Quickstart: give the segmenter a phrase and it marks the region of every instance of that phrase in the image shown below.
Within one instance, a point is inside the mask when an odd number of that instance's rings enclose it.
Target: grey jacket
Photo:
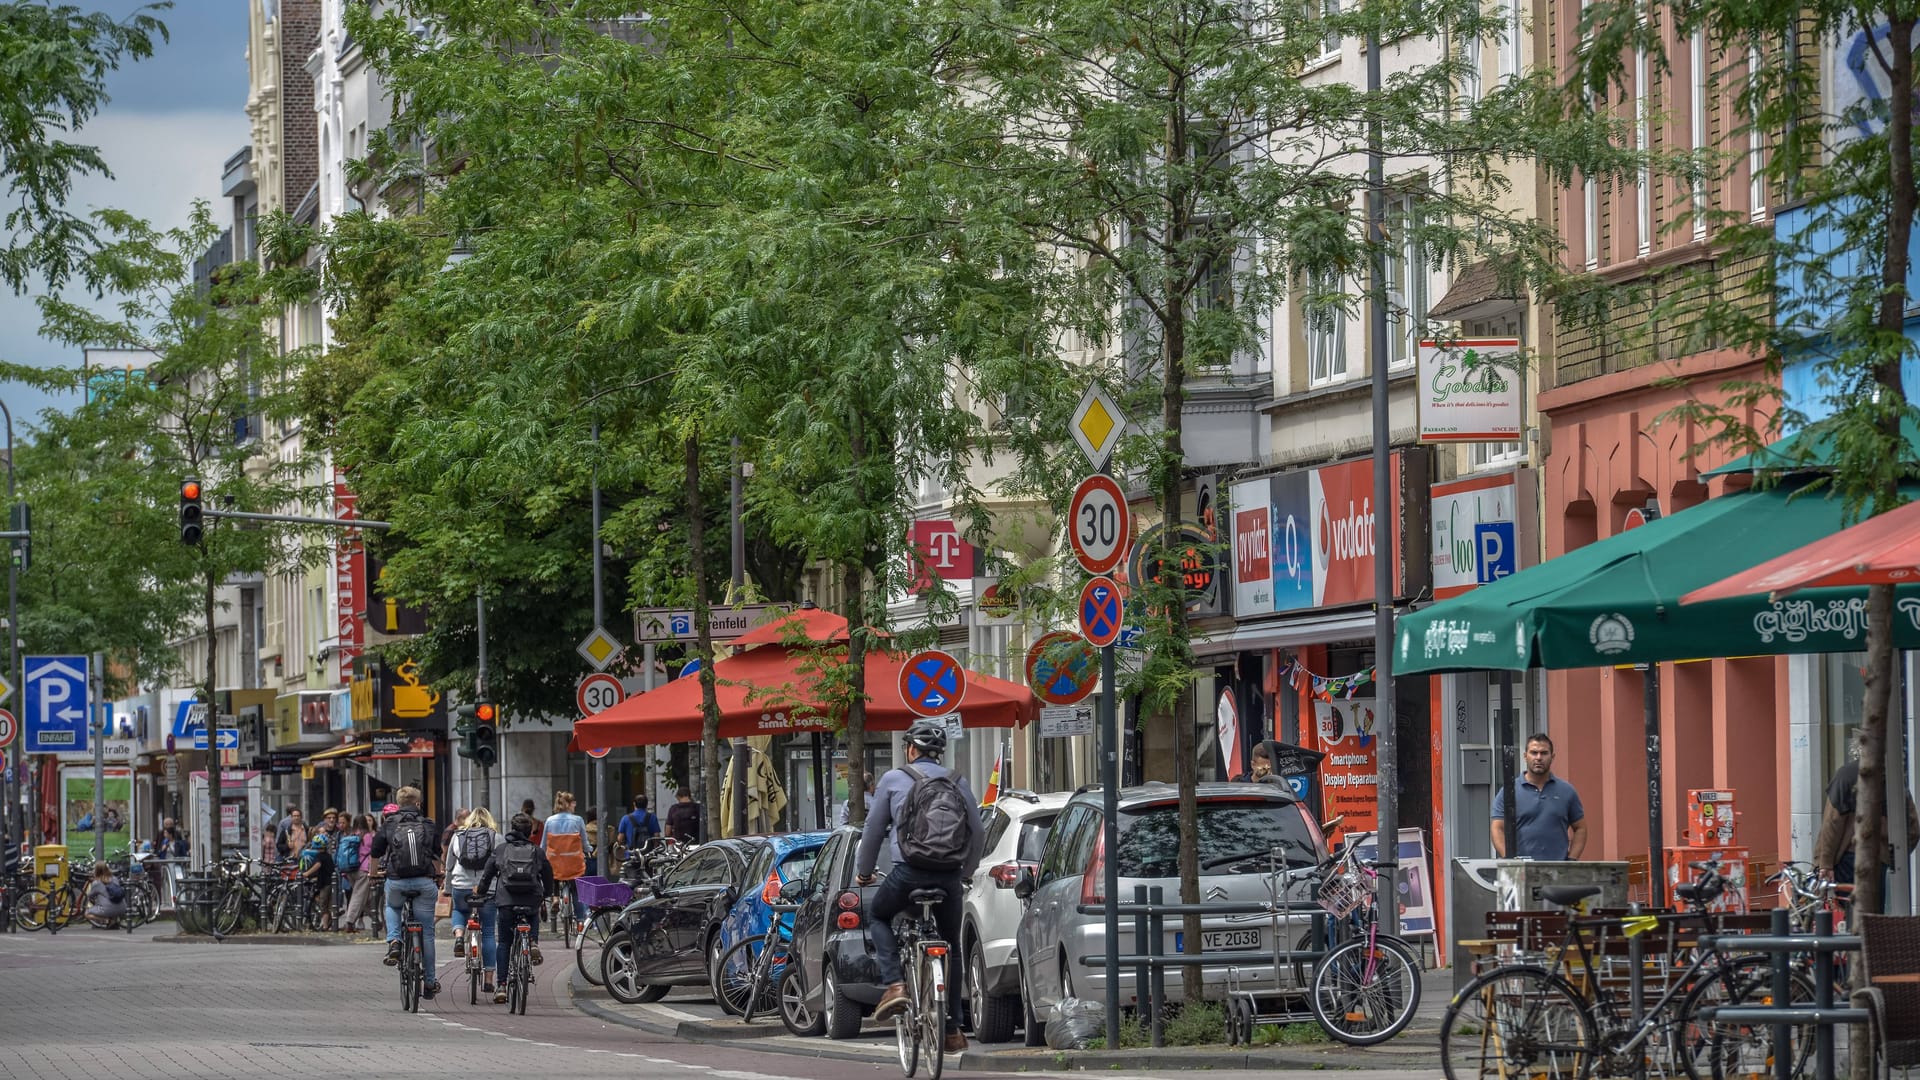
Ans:
[[[876,785],[857,851],[855,871],[860,877],[874,873],[882,840],[889,844],[891,857],[895,865],[902,862],[896,841],[891,834],[893,822],[898,816],[914,779],[901,769],[893,769],[884,774]],[[968,805],[968,825],[970,832],[967,858],[959,874],[964,881],[973,875],[984,853],[984,833],[978,810],[978,801],[963,774],[957,782]],[[932,759],[923,757],[911,763],[914,768],[930,778],[947,775],[952,771]]]

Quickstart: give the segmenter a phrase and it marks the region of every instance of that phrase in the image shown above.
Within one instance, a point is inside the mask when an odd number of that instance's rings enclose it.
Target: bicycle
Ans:
[[[1316,962],[1310,975],[1308,1001],[1315,1019],[1327,1034],[1339,1041],[1358,1046],[1379,1045],[1405,1029],[1418,1008],[1422,986],[1420,967],[1411,946],[1399,937],[1381,932],[1376,907],[1378,871],[1357,857],[1358,845],[1349,844],[1344,851],[1316,867],[1284,872],[1286,881],[1317,875],[1316,901],[1329,915],[1330,946]]]
[[[575,902],[576,892],[573,879],[559,879],[554,882],[555,892],[546,902],[550,932],[561,935],[565,948],[570,949],[574,948],[574,940],[584,927],[575,920]]]
[[[905,1078],[913,1078],[924,1046],[930,1080],[938,1080],[943,1068],[948,986],[944,965],[949,954],[948,943],[941,939],[932,913],[934,906],[946,901],[947,891],[939,888],[921,888],[909,893],[909,902],[920,907],[917,918],[903,913],[896,917],[897,938],[903,959],[902,972],[906,993],[906,1009],[894,1018],[899,1057]]]
[[[766,932],[737,941],[718,957],[709,975],[716,1000],[726,1012],[742,1017],[744,1022],[751,1023],[755,1016],[775,1012],[780,1008],[777,993],[779,978],[786,968],[791,948],[791,925],[783,916],[799,910],[800,904],[769,903],[771,917]]]
[[[1567,911],[1567,938],[1539,963],[1524,960],[1497,965],[1474,978],[1449,1003],[1441,1029],[1442,1067],[1448,1079],[1525,1076],[1532,1080],[1582,1080],[1590,1075],[1623,1076],[1643,1070],[1666,1072],[1675,1063],[1690,1077],[1752,1075],[1772,1071],[1771,1029],[1711,1023],[1703,1026],[1694,1020],[1704,1007],[1772,1000],[1767,957],[1752,954],[1724,957],[1716,951],[1696,949],[1687,966],[1634,1021],[1620,995],[1603,980],[1594,960],[1605,959],[1604,932],[1615,927],[1632,936],[1671,920],[1697,920],[1703,931],[1712,932],[1711,907],[1728,885],[1717,858],[1690,864],[1702,877],[1674,890],[1690,909],[1682,916],[1641,915],[1622,920],[1584,919],[1585,901],[1601,892],[1598,886],[1552,886],[1541,889],[1542,898]],[[1794,1072],[1806,1066],[1812,1043],[1807,1028],[1795,1029]],[[1812,984],[1795,972],[1794,1000],[1812,1001]],[[1604,935],[1597,949],[1589,948],[1587,929]]]
[[[506,989],[510,1013],[525,1014],[534,980],[531,955],[531,928],[524,910],[515,910],[516,923],[513,937],[510,947]]]
[[[619,914],[632,900],[633,886],[623,881],[608,881],[595,877],[583,877],[576,882],[576,893],[588,907],[587,918],[574,946],[577,967],[583,977],[594,986],[601,986],[602,951],[613,934],[614,923]]]
[[[415,917],[411,900],[416,894],[411,891],[403,894],[401,932],[401,947],[398,965],[402,991],[402,1011],[418,1012],[421,999],[424,995],[429,976],[425,968],[424,953],[424,928]]]
[[[470,1004],[478,1004],[484,971],[482,946],[483,942],[482,925],[478,908],[470,906],[465,927],[464,956],[465,970],[469,980]]]

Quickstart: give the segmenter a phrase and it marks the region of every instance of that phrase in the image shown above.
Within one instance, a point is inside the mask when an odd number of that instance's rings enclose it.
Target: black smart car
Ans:
[[[862,888],[853,883],[855,855],[861,833],[859,827],[843,826],[833,832],[802,888],[790,884],[785,897],[802,903],[795,917],[790,963],[802,985],[808,1020],[802,1033],[819,1034],[822,1030],[832,1039],[847,1039],[858,1035],[863,1021],[883,994],[877,959],[866,929],[867,906],[877,885]],[[890,864],[890,847],[884,846],[876,870],[883,876]]]

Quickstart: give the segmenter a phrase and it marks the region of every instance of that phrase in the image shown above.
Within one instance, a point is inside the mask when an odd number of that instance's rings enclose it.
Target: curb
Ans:
[[[151,938],[153,942],[186,945],[279,945],[302,946],[345,946],[378,944],[381,938],[349,938],[294,935],[246,933],[217,938],[212,935],[177,933],[156,935]]]
[[[1326,1053],[1282,1053],[1240,1050],[1152,1050],[1138,1047],[1121,1051],[1058,1051],[1042,1048],[1012,1048],[990,1051],[973,1046],[948,1062],[948,1068],[964,1071],[1077,1071],[1143,1068],[1174,1070],[1218,1070],[1241,1069],[1318,1071],[1337,1070],[1396,1071],[1417,1068],[1428,1058],[1418,1054],[1353,1054],[1354,1048],[1332,1043]],[[593,1018],[651,1034],[703,1045],[735,1046],[768,1034],[741,1026],[723,1026],[700,1020],[653,1023],[612,1009],[581,994],[577,969],[566,982],[570,1006]],[[885,1061],[877,1054],[838,1049],[834,1042],[821,1037],[818,1050],[805,1050],[787,1045],[756,1047],[754,1053],[875,1064]]]

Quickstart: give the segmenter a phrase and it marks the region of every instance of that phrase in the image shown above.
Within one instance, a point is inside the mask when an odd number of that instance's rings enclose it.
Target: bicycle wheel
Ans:
[[[920,1040],[924,1046],[930,1080],[939,1080],[944,1067],[944,1044],[948,988],[946,980],[944,957],[928,955],[924,960],[926,970],[920,985],[920,1005],[917,1011],[920,1024]]]
[[[1518,1075],[1531,1080],[1585,1080],[1595,1061],[1593,1027],[1586,1005],[1568,983],[1538,967],[1511,966],[1492,969],[1473,980],[1452,999],[1444,1016],[1441,1037],[1442,1067],[1449,1080],[1507,1080]]]
[[[510,995],[510,1011],[522,1015],[526,1014],[532,978],[530,955],[523,950],[515,958],[513,976],[514,987]]]
[[[610,911],[597,911],[590,914],[585,933],[581,934],[576,945],[576,965],[581,974],[591,985],[601,986],[601,952],[612,932],[614,913]]]
[[[22,892],[15,899],[13,905],[13,918],[21,928],[30,931],[36,931],[46,928],[47,895],[44,890],[35,889]]]
[[[764,937],[756,936],[737,942],[721,955],[710,973],[710,979],[717,1001],[728,1014],[741,1016],[750,1022],[754,1014],[763,1015],[778,1008],[775,977],[786,964],[789,944],[777,938],[770,947]]]
[[[580,929],[576,918],[574,901],[575,891],[574,881],[560,882],[561,917],[564,947],[572,950]]]
[[[917,965],[907,964],[903,972],[908,1003],[906,1009],[896,1015],[894,1020],[899,1060],[905,1077],[911,1079],[917,1071],[920,1046],[920,1026],[915,1011],[919,1006],[918,975]]]
[[[1771,1026],[1720,1021],[1704,1022],[1698,1019],[1701,1010],[1712,1005],[1774,1005],[1769,957],[1749,955],[1730,962],[1737,966],[1724,977],[1706,979],[1691,989],[1680,1005],[1674,1041],[1680,1065],[1692,1080],[1763,1080],[1774,1075],[1775,1047]],[[1792,1076],[1805,1076],[1810,1068],[1817,1028],[1796,1024],[1791,1031]],[[1813,983],[1803,970],[1790,971],[1790,1004],[1811,1006],[1815,995]]]
[[[1358,1046],[1377,1045],[1395,1036],[1410,1022],[1418,1006],[1421,987],[1419,969],[1407,952],[1390,938],[1380,936],[1372,946],[1364,939],[1351,939],[1323,955],[1313,972],[1309,1001],[1315,1017],[1328,1034],[1339,1041]]]
[[[157,904],[153,896],[145,887],[134,887],[128,889],[126,896],[126,908],[121,920],[129,934],[149,922],[155,917]]]

